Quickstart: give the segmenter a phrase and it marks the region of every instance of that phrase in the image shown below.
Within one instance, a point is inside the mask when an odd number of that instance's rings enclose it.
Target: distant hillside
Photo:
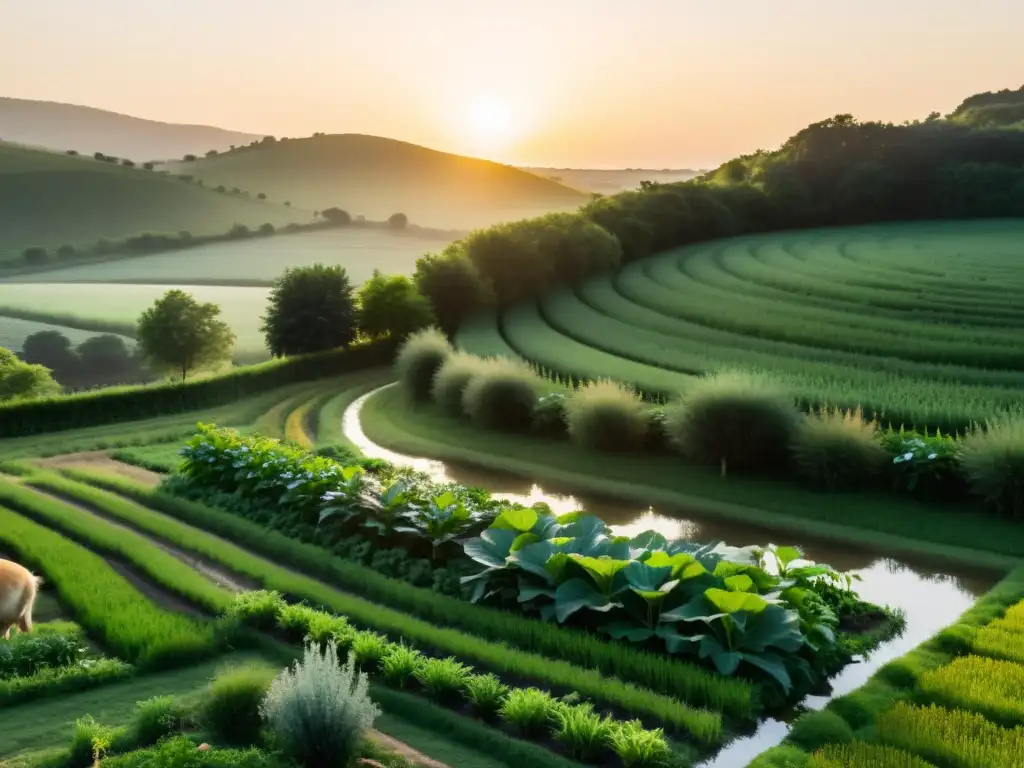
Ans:
[[[78,248],[92,247],[100,238],[114,239],[146,232],[176,233],[184,229],[194,234],[222,233],[238,222],[251,227],[267,222],[277,225],[311,219],[309,212],[290,209],[283,206],[220,193],[160,173],[103,162],[80,156],[76,157],[0,142],[0,261],[18,257],[26,247],[36,245],[51,249],[67,243]]]
[[[646,180],[667,183],[689,180],[705,172],[701,170],[685,169],[618,169],[612,170],[530,167],[523,167],[523,170],[586,192],[592,192],[604,194],[611,194],[640,187],[640,182]]]
[[[987,92],[971,96],[964,100],[948,117],[949,121],[977,128],[1024,128],[1024,85],[1018,90],[1014,91],[1007,89],[996,92]]]
[[[59,150],[73,149],[85,154],[97,152],[135,160],[176,159],[188,154],[202,154],[211,149],[224,150],[233,145],[247,144],[259,136],[206,126],[174,124],[147,120],[89,107],[54,102],[34,101],[0,97],[0,140]]]
[[[286,199],[304,207],[319,209],[336,206],[371,219],[385,219],[394,212],[404,212],[412,222],[431,227],[466,229],[543,213],[574,209],[589,198],[584,193],[525,171],[488,161],[440,152],[400,141],[360,134],[343,134],[264,142],[213,157],[165,166],[177,173],[186,172],[203,179],[208,186],[225,185],[265,193],[274,200]]]

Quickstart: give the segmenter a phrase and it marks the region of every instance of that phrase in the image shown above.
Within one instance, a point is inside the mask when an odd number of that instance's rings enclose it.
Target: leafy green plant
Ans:
[[[615,729],[614,721],[608,717],[604,717],[594,712],[591,704],[557,707],[554,712],[555,723],[552,734],[556,741],[562,743],[573,757],[585,761],[591,760],[606,748],[612,733]]]
[[[526,736],[536,736],[552,724],[558,704],[547,692],[534,688],[516,689],[509,692],[498,712],[499,716]]]
[[[238,593],[225,612],[225,616],[261,630],[271,629],[277,624],[280,614],[286,607],[286,603],[283,597],[279,592],[271,590],[256,590]]]
[[[848,490],[869,485],[880,475],[885,466],[888,455],[877,438],[877,424],[864,419],[861,410],[823,409],[804,418],[796,430],[792,446],[793,463],[799,477],[813,487],[831,491]]]
[[[942,434],[938,429],[934,435],[901,429],[897,431],[889,429],[881,437],[882,446],[892,459],[888,469],[895,488],[928,499],[948,499],[962,497],[966,488],[960,466],[960,443],[952,436]]]
[[[324,768],[344,768],[352,763],[367,732],[380,712],[368,695],[368,679],[356,669],[355,661],[351,656],[343,666],[339,664],[335,645],[328,643],[322,651],[311,645],[306,646],[302,660],[280,674],[272,683],[260,711],[277,743],[287,757],[302,765]]]
[[[691,460],[720,467],[721,472],[750,470],[757,471],[776,469],[785,464],[800,416],[791,398],[774,388],[773,384],[762,377],[727,371],[698,380],[678,401],[666,405],[664,427],[669,440],[679,452]]]
[[[274,768],[280,764],[275,756],[254,748],[244,750],[215,748],[203,750],[198,749],[195,743],[186,736],[178,736],[163,741],[154,747],[116,756],[103,761],[103,766],[115,768]]]
[[[647,730],[639,720],[631,720],[613,724],[607,736],[609,746],[627,768],[652,768],[666,764],[671,754],[671,750],[662,729]]]
[[[466,678],[464,695],[476,712],[483,716],[488,717],[497,713],[507,697],[509,692],[509,687],[492,674],[472,675]]]
[[[395,370],[400,386],[409,396],[418,401],[424,401],[429,398],[434,378],[441,367],[453,355],[453,349],[444,334],[436,329],[430,328],[412,333],[402,344],[395,359]]]
[[[960,456],[962,467],[969,481],[971,492],[982,499],[986,505],[999,512],[1015,518],[1024,517],[1024,414],[1002,416],[989,422],[984,430],[976,429],[965,438]]]
[[[850,725],[838,714],[829,710],[821,710],[807,713],[799,717],[794,723],[787,739],[809,751],[815,750],[829,744],[838,744],[852,742],[854,738],[854,732]]]
[[[649,424],[642,399],[632,390],[612,380],[603,380],[586,384],[576,391],[565,401],[565,416],[570,439],[578,445],[603,451],[631,452],[641,449],[646,442]]]
[[[378,665],[391,646],[389,642],[385,636],[372,632],[365,631],[355,633],[350,646],[352,659],[362,668],[368,669]]]
[[[416,675],[425,663],[423,655],[418,651],[403,644],[396,645],[392,644],[382,658],[379,665],[381,674],[390,685],[397,688],[403,688],[408,680]]]
[[[451,699],[465,690],[466,683],[472,672],[472,668],[460,663],[453,656],[443,659],[430,659],[424,662],[415,673],[416,680],[424,687],[430,697],[440,701]]]
[[[481,371],[485,365],[481,359],[473,355],[457,352],[446,359],[434,375],[431,391],[433,401],[441,411],[450,416],[461,416],[463,412],[462,405],[463,394],[471,379]]]
[[[97,763],[102,755],[117,745],[123,745],[127,743],[130,736],[128,729],[124,727],[118,728],[107,726],[99,722],[90,714],[76,720],[74,724],[68,758],[69,763],[76,766],[83,766]]]
[[[86,657],[88,651],[80,631],[72,632],[53,632],[29,634],[18,633],[8,642],[0,641],[0,679],[11,677],[28,677],[47,667],[68,667],[73,666]]]
[[[853,768],[860,766],[875,768],[935,768],[933,764],[919,757],[892,747],[859,741],[846,744],[827,745],[810,756],[807,762],[807,768]]]
[[[276,670],[265,664],[250,664],[223,670],[218,673],[210,685],[204,697],[200,718],[201,724],[223,743],[240,746],[260,744],[262,725],[260,714],[260,706],[276,674]]]
[[[148,745],[155,744],[161,739],[181,730],[188,717],[188,709],[172,696],[157,696],[137,703],[132,719],[130,728],[135,745]]]
[[[566,420],[565,406],[568,395],[563,392],[553,392],[542,395],[534,405],[531,428],[534,433],[548,437],[559,438],[566,436],[568,427]]]
[[[542,383],[538,376],[525,364],[504,358],[487,360],[479,373],[470,380],[463,393],[463,410],[479,428],[509,432],[525,432],[531,429],[534,410]]]
[[[1008,726],[1024,724],[1024,705],[1021,701],[1019,693],[1024,687],[1024,667],[1016,663],[970,655],[954,659],[950,664],[927,672],[920,679],[920,689],[925,695],[938,703],[981,713],[992,721]]]

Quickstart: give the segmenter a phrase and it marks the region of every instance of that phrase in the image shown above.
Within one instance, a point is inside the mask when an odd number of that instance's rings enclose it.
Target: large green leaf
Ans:
[[[510,548],[510,552],[516,552],[526,545],[541,541],[541,538],[532,532],[527,532],[516,537]]]
[[[704,634],[690,635],[682,635],[673,626],[659,625],[655,631],[656,636],[664,641],[667,651],[671,654],[684,654],[693,655],[697,653]]]
[[[803,553],[798,548],[791,546],[781,546],[770,550],[779,562],[781,569],[785,569],[790,563],[803,557]]]
[[[800,628],[799,614],[794,610],[788,610],[778,605],[768,605],[762,612],[749,617],[738,645],[742,650],[760,652],[769,647],[774,647],[790,653],[796,653],[804,646],[805,640]]]
[[[728,676],[734,674],[743,658],[741,653],[727,650],[716,638],[710,635],[704,635],[701,640],[699,654],[701,658],[710,658],[720,674]]]
[[[613,602],[605,595],[595,589],[592,583],[582,578],[573,578],[561,584],[555,592],[555,614],[560,624],[579,610],[585,608],[601,612],[606,612],[616,607],[621,607],[621,603]]]
[[[528,508],[523,509],[508,509],[504,511],[495,519],[490,528],[514,531],[520,533],[525,533],[530,531],[537,522],[538,518],[538,514],[536,510]]]
[[[647,530],[633,537],[630,541],[631,546],[635,548],[652,551],[663,550],[667,545],[667,540],[665,536],[653,530]]]
[[[782,689],[784,693],[788,695],[792,688],[792,680],[783,657],[768,653],[743,653],[742,657],[744,661],[766,672]]]
[[[699,595],[688,602],[669,611],[662,612],[659,622],[670,623],[682,621],[688,622],[699,621],[710,624],[729,614],[714,611],[713,607],[703,595]]]
[[[554,583],[554,576],[545,567],[558,548],[551,541],[540,541],[529,544],[517,551],[511,552],[507,559],[508,564],[513,565],[538,577],[549,583]]]
[[[761,613],[769,604],[765,599],[756,594],[737,592],[731,592],[715,588],[708,588],[704,594],[705,598],[713,604],[719,611],[729,614],[734,614],[743,611],[754,613]]]
[[[578,554],[570,554],[571,559],[585,570],[590,576],[599,590],[605,594],[612,594],[614,576],[631,564],[629,560],[617,560],[605,557],[589,557]]]
[[[551,600],[555,599],[555,592],[554,588],[550,586],[529,581],[527,577],[520,576],[518,580],[518,591],[517,601],[521,603],[525,603],[540,597],[545,597]]]
[[[669,565],[661,566],[655,566],[639,561],[631,561],[624,569],[624,575],[630,587],[635,591],[657,591],[662,584],[671,576],[673,568]]]
[[[438,507],[442,509],[456,504],[458,500],[454,493],[450,491],[446,491],[433,499],[434,504]]]
[[[569,555],[563,552],[557,552],[545,563],[545,569],[551,576],[555,582],[560,582],[563,578],[568,565],[571,561]]]
[[[627,621],[615,621],[600,626],[599,630],[615,639],[620,640],[624,639],[636,643],[643,642],[651,638],[655,634],[654,630],[639,624]]]
[[[514,530],[488,528],[478,537],[467,541],[463,546],[465,554],[475,561],[490,568],[503,568],[506,564],[506,559],[510,553],[512,545],[518,536]]]
[[[746,574],[739,574],[733,576],[727,577],[724,581],[726,587],[729,591],[740,592],[753,592],[755,587],[753,580]]]

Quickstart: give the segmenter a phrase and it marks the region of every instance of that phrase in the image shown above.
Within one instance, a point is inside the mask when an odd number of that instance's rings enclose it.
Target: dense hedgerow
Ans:
[[[788,740],[808,750],[813,750],[828,744],[852,742],[855,735],[849,724],[837,714],[828,710],[822,710],[806,714],[795,721],[788,735]]]
[[[543,382],[529,367],[522,363],[502,358],[488,360],[480,371],[469,382],[463,392],[462,404],[465,413],[479,428],[510,432],[526,432],[532,428],[534,410]]]
[[[1024,703],[1020,698],[1020,691],[1024,689],[1024,667],[1014,662],[990,659],[971,655],[955,659],[948,665],[925,673],[920,680],[920,688],[923,693],[940,703],[981,713],[995,722],[1010,726],[1024,723]]]
[[[135,672],[135,667],[115,658],[83,659],[72,666],[54,667],[45,667],[28,676],[18,676],[0,679],[0,708],[40,698],[70,693],[95,687],[132,676]]]
[[[432,327],[412,334],[402,343],[395,360],[395,371],[400,385],[410,398],[422,402],[429,398],[435,375],[444,363],[455,352],[443,333]]]
[[[101,639],[104,645],[126,660],[142,666],[166,667],[182,664],[213,654],[221,644],[212,623],[193,619],[161,609],[143,595],[100,557],[53,532],[0,507],[0,543],[17,554],[20,560],[43,574],[74,613],[77,621],[88,631]]]
[[[186,736],[178,736],[165,740],[153,747],[128,753],[103,760],[102,765],[106,768],[153,768],[157,766],[169,768],[278,768],[281,764],[277,757],[255,748],[243,750],[214,748],[207,750],[198,750],[195,743]]]
[[[355,370],[386,364],[393,356],[394,342],[383,340],[344,349],[282,359],[236,369],[226,374],[182,383],[110,388],[79,394],[0,404],[0,438],[12,437],[134,420],[219,406],[292,383],[331,377]]]
[[[877,438],[877,424],[864,419],[861,410],[848,411],[829,409],[808,415],[798,424],[792,444],[793,467],[801,480],[814,487],[832,491],[856,489],[873,483],[881,473],[889,457]]]
[[[204,694],[200,720],[202,724],[218,741],[235,746],[246,746],[259,744],[261,740],[262,722],[260,712],[260,707],[278,671],[266,664],[250,664],[222,670],[218,673]]]
[[[634,391],[614,381],[604,380],[585,385],[568,397],[564,407],[569,436],[573,442],[584,447],[605,451],[636,451],[643,447],[647,439],[650,423],[644,404]]]
[[[776,469],[786,464],[790,448],[799,423],[800,415],[791,398],[777,390],[761,376],[727,371],[701,379],[677,401],[666,406],[664,427],[669,441],[686,457],[697,462],[719,466],[724,474],[730,470],[765,470]]]
[[[963,470],[969,481],[971,491],[982,499],[985,504],[1004,514],[1017,518],[1024,517],[1024,415],[1002,416],[989,422],[986,429],[973,431],[963,442],[960,459]]]
[[[480,373],[486,364],[481,358],[461,352],[454,354],[443,362],[436,372],[432,383],[431,394],[433,401],[442,412],[452,416],[462,415],[462,402],[463,394],[471,379]]]

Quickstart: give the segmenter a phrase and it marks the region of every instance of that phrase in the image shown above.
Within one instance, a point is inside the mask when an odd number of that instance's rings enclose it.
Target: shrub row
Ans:
[[[290,597],[320,605],[349,617],[354,623],[396,637],[400,637],[441,653],[449,653],[510,676],[535,680],[556,689],[576,690],[595,701],[663,723],[686,732],[708,733],[711,721],[721,728],[721,715],[692,708],[676,699],[613,677],[604,677],[599,668],[615,674],[614,660],[623,659],[625,671],[643,670],[645,678],[662,669],[681,683],[679,694],[684,696],[695,688],[703,703],[722,699],[749,716],[754,687],[686,665],[662,660],[652,654],[636,654],[630,649],[588,640],[585,636],[494,611],[474,611],[466,604],[389,580],[357,567],[349,574],[345,564],[305,545],[288,542],[289,547],[274,546],[276,558],[309,569],[311,562],[321,561],[336,574],[345,574],[344,584],[375,599],[389,594],[400,599],[375,602],[330,588],[324,584],[256,556],[224,540],[141,507],[126,508],[112,504],[103,506],[103,511]],[[247,543],[271,540],[272,533],[225,515],[234,525],[209,525],[219,515],[196,505],[173,501],[161,503],[159,508],[172,514],[183,512],[202,529],[248,531],[243,537],[231,536],[232,540]],[[549,658],[520,649],[516,635],[543,637],[565,635],[553,647],[568,651]],[[591,649],[598,650],[604,662],[598,669],[580,667],[563,660],[586,655]],[[417,612],[447,626],[437,626],[388,606],[399,602],[420,607]],[[139,498],[159,502],[161,495],[136,489]],[[469,635],[452,626],[481,631],[478,636]],[[454,618],[446,623],[437,614]]]
[[[0,404],[0,438],[26,435],[141,419],[222,405],[294,382],[326,378],[390,362],[394,349],[392,341],[384,340],[337,350],[271,361],[234,370],[226,374],[189,382],[115,388],[74,395]]]
[[[153,604],[101,558],[55,533],[0,506],[0,541],[26,564],[40,571],[55,587],[63,602],[69,606],[82,626],[101,640],[106,647],[128,662],[145,667],[171,667],[209,656],[217,650],[219,643],[212,625],[162,610]]]
[[[951,710],[936,706],[919,707],[905,702],[898,702],[891,710],[879,716],[877,723],[877,736],[880,741],[918,754],[950,768],[1003,768],[1017,764],[1024,751],[1024,727],[1009,729],[993,724],[982,715],[961,710]]]
[[[938,703],[978,712],[997,723],[1008,726],[1024,724],[1024,702],[1021,698],[1021,693],[1024,689],[1024,666],[1011,662],[970,655],[955,659],[951,664],[925,673],[920,679],[920,689],[924,694]]]
[[[0,481],[0,503],[82,544],[93,551],[107,554],[128,563],[156,584],[213,614],[220,613],[231,600],[230,593],[206,579],[191,567],[155,545],[143,536],[52,498],[8,482]],[[93,505],[93,495],[102,493],[55,476],[38,476],[27,481],[30,486],[69,497],[82,504]]]
[[[641,685],[653,691],[676,696],[693,705],[720,711],[739,720],[752,720],[758,708],[757,688],[742,679],[726,678],[685,662],[600,639],[596,636],[465,602],[389,579],[356,564],[346,562],[317,547],[301,543],[220,510],[183,500],[157,490],[148,489],[123,478],[65,469],[65,473],[78,480],[125,495],[187,524],[139,509],[124,521],[199,554],[218,556],[230,568],[244,574],[233,559],[229,562],[229,552],[238,549],[214,537],[196,536],[196,528],[209,531],[278,562],[286,562],[315,577],[360,594],[376,602],[443,626],[458,628],[481,638],[504,642],[521,649],[568,662]],[[263,580],[266,585],[290,595],[296,593]],[[258,560],[239,550],[253,569]],[[112,505],[103,509],[116,516]]]
[[[87,651],[79,628],[73,624],[51,628],[47,625],[37,626],[37,631],[32,634],[17,633],[8,641],[0,641],[0,680],[16,676],[29,676],[44,668],[71,666],[84,659]]]
[[[948,436],[882,429],[859,411],[828,409],[802,415],[792,397],[764,376],[731,371],[705,376],[663,408],[644,404],[640,394],[611,381],[590,382],[570,392],[542,378],[522,362],[476,358],[453,350],[441,334],[429,329],[409,337],[399,351],[395,372],[405,392],[419,401],[431,396],[436,406],[449,415],[465,414],[481,429],[566,435],[580,447],[603,451],[675,450],[692,462],[717,467],[724,474],[735,471],[789,475],[814,488],[832,491],[854,490],[889,482],[895,489],[933,499],[958,500],[969,492],[991,509],[1015,517],[1024,517],[1024,414],[1004,414],[971,431],[962,441]]]
[[[135,672],[135,667],[118,659],[108,658],[83,659],[70,665],[57,667],[44,667],[27,676],[18,676],[0,679],[0,708],[22,703],[39,698],[71,693],[102,685],[132,676]]]
[[[391,643],[375,633],[356,631],[345,618],[302,606],[289,606],[278,593],[266,592],[239,595],[227,615],[259,627],[268,624],[268,614],[292,641],[310,641],[318,645],[333,641],[339,650],[349,652],[364,669],[383,678],[389,686],[404,688],[418,684],[427,696],[440,704],[454,705],[462,699],[482,718],[499,717],[527,738],[537,738],[547,732],[574,757],[588,762],[600,759],[605,749],[615,752],[628,765],[647,766],[661,764],[671,751],[661,729],[647,730],[637,721],[624,722],[595,713],[589,704],[569,705],[536,688],[511,688],[492,675],[475,675],[472,668],[452,658],[429,658],[406,644]],[[714,743],[720,735],[716,730],[703,734],[693,734],[702,743]],[[641,758],[631,759],[640,749],[642,744],[648,753]]]

